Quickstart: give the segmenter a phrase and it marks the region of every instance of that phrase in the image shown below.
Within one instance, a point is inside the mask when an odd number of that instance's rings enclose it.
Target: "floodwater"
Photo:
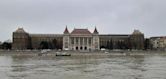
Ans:
[[[0,56],[0,79],[166,79],[166,56],[158,55],[149,55],[147,56],[122,56],[102,57],[52,57],[20,57],[4,56]]]

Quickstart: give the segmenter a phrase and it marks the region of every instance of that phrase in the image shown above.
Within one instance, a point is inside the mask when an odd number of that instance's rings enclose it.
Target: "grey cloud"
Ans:
[[[135,29],[139,29],[143,32],[144,32],[146,37],[161,35],[165,35],[166,34],[165,30],[166,28],[165,24],[166,18],[165,13],[166,15],[166,1],[164,0],[0,0],[0,32],[1,30],[0,36],[0,40],[12,39],[11,38],[11,33],[19,27],[24,27],[26,31],[33,33],[62,33],[67,24],[71,31],[74,27],[79,28],[87,28],[87,27],[92,31],[96,25],[100,33],[112,33],[110,34],[119,33],[125,33],[129,34],[130,33]]]

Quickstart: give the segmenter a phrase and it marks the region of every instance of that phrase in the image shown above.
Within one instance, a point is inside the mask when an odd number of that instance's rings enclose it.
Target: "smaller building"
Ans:
[[[151,48],[155,50],[166,50],[166,36],[162,36],[160,37],[152,37],[150,38]]]

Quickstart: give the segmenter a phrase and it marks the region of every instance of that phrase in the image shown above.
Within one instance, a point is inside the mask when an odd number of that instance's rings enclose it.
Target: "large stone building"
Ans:
[[[93,32],[91,32],[87,29],[75,29],[71,32],[69,32],[67,27],[66,27],[63,34],[32,34],[25,32],[23,28],[19,28],[14,32],[13,33],[13,42],[12,49],[24,50],[27,49],[44,49],[42,48],[54,49],[73,50],[100,50],[100,48],[113,49],[136,49],[140,50],[144,49],[144,34],[142,33],[138,30],[133,30],[135,31],[131,34],[118,34],[120,35],[112,34],[99,34],[99,33],[96,27]]]
[[[99,42],[99,35],[97,30],[96,27],[93,33],[92,33],[87,29],[74,29],[70,34],[69,32],[67,28],[67,26],[64,32],[63,39],[63,49],[66,50],[98,50],[100,49],[99,45],[100,47]]]

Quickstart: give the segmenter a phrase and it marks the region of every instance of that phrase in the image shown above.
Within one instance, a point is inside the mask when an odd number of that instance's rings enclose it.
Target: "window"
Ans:
[[[72,36],[71,41],[71,43],[74,44],[74,38]]]
[[[87,45],[87,38],[84,38],[84,44]]]
[[[95,43],[95,47],[97,50],[98,46],[98,43],[96,41]]]
[[[68,41],[68,38],[65,38],[65,41]]]
[[[65,42],[65,48],[68,48],[68,44],[69,43]]]
[[[97,37],[96,39],[95,37],[95,41],[98,41]]]
[[[76,44],[78,44],[78,38],[76,38]]]
[[[80,38],[80,43],[82,46],[83,42],[83,38]]]
[[[88,39],[89,45],[91,45],[91,38]]]

